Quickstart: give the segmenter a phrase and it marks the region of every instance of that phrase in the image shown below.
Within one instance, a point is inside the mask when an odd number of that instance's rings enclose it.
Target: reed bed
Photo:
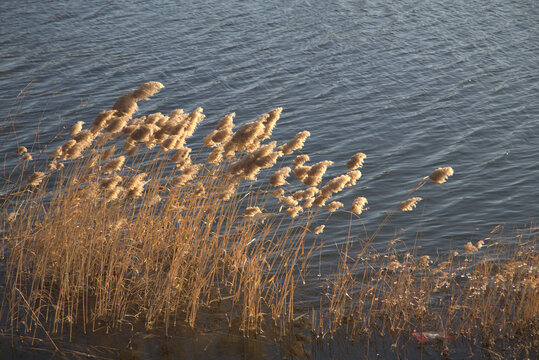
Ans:
[[[41,171],[30,171],[32,156],[24,146],[18,147],[21,175],[13,181],[6,181],[2,191],[2,277],[5,284],[2,296],[2,325],[13,332],[51,335],[117,329],[136,322],[151,328],[171,329],[180,321],[195,327],[205,313],[219,314],[223,325],[240,331],[246,336],[258,335],[271,326],[284,336],[299,319],[309,319],[312,338],[324,338],[344,329],[350,336],[375,333],[399,337],[404,332],[433,330],[470,339],[479,339],[487,347],[502,338],[511,339],[526,334],[529,346],[536,346],[539,321],[537,234],[534,225],[509,242],[501,235],[470,243],[443,258],[417,254],[417,248],[396,251],[397,240],[388,241],[386,252],[374,251],[372,244],[380,230],[397,211],[412,211],[422,198],[411,195],[427,184],[442,184],[454,173],[451,167],[438,168],[419,182],[371,234],[361,239],[347,239],[339,249],[340,260],[333,273],[319,279],[319,307],[298,306],[297,295],[313,275],[311,263],[320,261],[326,223],[320,220],[337,211],[349,212],[352,225],[367,208],[368,200],[360,195],[349,205],[334,199],[337,194],[356,186],[366,154],[353,154],[347,164],[338,165],[329,160],[313,163],[301,150],[310,133],[304,130],[283,145],[270,139],[282,111],[279,107],[237,128],[234,113],[225,115],[204,139],[204,148],[193,150],[186,145],[205,115],[200,107],[187,114],[181,108],[166,115],[159,113],[136,117],[137,103],[156,94],[164,85],[151,81],[121,96],[110,110],[101,111],[88,127],[79,120],[69,131],[70,138],[48,154]],[[340,175],[328,179],[323,177],[330,166],[340,169]]]

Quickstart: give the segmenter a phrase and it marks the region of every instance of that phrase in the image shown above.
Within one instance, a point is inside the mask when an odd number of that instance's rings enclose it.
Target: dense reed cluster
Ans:
[[[7,183],[2,192],[2,278],[5,284],[2,300],[2,323],[13,330],[28,332],[43,331],[47,334],[71,332],[76,324],[85,332],[98,329],[120,328],[127,322],[143,322],[147,328],[159,326],[168,329],[181,320],[194,327],[200,314],[219,312],[225,324],[249,335],[259,333],[267,326],[277,326],[283,334],[299,315],[310,318],[312,335],[322,337],[345,327],[352,333],[405,330],[430,325],[442,326],[457,335],[471,336],[477,331],[490,336],[507,335],[531,327],[537,334],[538,314],[536,234],[518,243],[522,250],[509,256],[502,243],[486,240],[464,245],[464,254],[452,253],[445,259],[417,255],[414,248],[404,254],[396,251],[392,240],[385,253],[374,253],[371,245],[380,227],[360,241],[346,240],[340,251],[341,260],[332,276],[319,276],[320,307],[306,310],[296,304],[296,295],[313,271],[312,262],[322,258],[323,232],[330,214],[339,211],[348,212],[353,223],[367,208],[367,198],[360,196],[347,205],[335,196],[357,185],[366,154],[356,153],[342,167],[326,160],[311,164],[308,154],[291,155],[301,150],[311,133],[303,131],[281,145],[270,138],[283,109],[277,108],[236,129],[234,112],[223,117],[203,140],[204,147],[194,151],[186,145],[205,116],[201,107],[185,114],[183,109],[134,117],[139,102],[156,94],[164,85],[150,81],[120,97],[110,110],[101,111],[87,129],[80,120],[69,131],[70,138],[51,152],[43,171],[33,171],[20,184]],[[445,166],[424,177],[407,197],[429,182],[443,184],[454,170]],[[397,211],[412,211],[423,198],[411,197],[396,205],[387,218]],[[33,157],[23,145],[16,151],[26,165]],[[324,178],[330,165],[341,174]],[[492,250],[482,259],[477,254],[486,248]]]

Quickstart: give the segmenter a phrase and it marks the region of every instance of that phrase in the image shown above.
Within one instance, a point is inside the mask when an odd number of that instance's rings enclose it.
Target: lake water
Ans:
[[[343,193],[340,200],[348,204],[359,194],[369,199],[369,207],[356,230],[372,232],[392,207],[425,176],[437,167],[452,166],[456,174],[442,187],[427,185],[416,194],[424,198],[414,213],[397,213],[376,239],[376,246],[383,247],[395,235],[411,246],[418,233],[423,252],[433,254],[460,247],[467,242],[485,237],[494,226],[502,223],[507,232],[537,219],[539,208],[539,6],[536,1],[419,1],[213,1],[5,1],[0,3],[0,110],[1,118],[0,147],[7,169],[15,163],[17,145],[42,147],[63,129],[80,120],[90,123],[99,111],[111,107],[116,97],[146,81],[160,81],[167,87],[140,107],[143,113],[203,107],[207,117],[188,146],[195,148],[225,113],[236,111],[236,124],[245,123],[276,107],[285,108],[273,136],[281,143],[299,131],[308,130],[312,133],[304,149],[313,162],[328,159],[343,165],[353,153],[361,151],[368,156],[357,191]],[[334,214],[329,233],[338,243],[346,238],[349,214]],[[23,105],[16,95],[33,80],[25,92]],[[334,165],[327,174],[336,176],[343,168]],[[16,119],[14,132],[10,130],[12,119]],[[39,124],[39,144],[34,143]]]

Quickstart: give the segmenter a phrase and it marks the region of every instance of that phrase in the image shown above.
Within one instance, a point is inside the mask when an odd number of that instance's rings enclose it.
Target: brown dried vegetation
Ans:
[[[5,283],[3,321],[18,331],[33,332],[40,328],[49,334],[72,332],[76,323],[85,332],[103,327],[119,327],[127,321],[143,321],[148,328],[159,326],[167,329],[180,319],[195,327],[200,313],[215,310],[246,335],[261,332],[266,325],[277,325],[283,335],[298,316],[310,318],[312,334],[320,338],[344,328],[354,335],[378,330],[398,333],[419,327],[438,326],[442,318],[444,329],[458,335],[488,340],[528,331],[533,337],[539,329],[539,258],[536,251],[537,232],[534,227],[518,236],[518,252],[511,252],[501,237],[464,245],[464,256],[452,251],[446,259],[414,254],[416,249],[397,251],[392,240],[385,252],[375,252],[370,245],[392,212],[373,234],[358,241],[350,237],[339,248],[340,261],[332,276],[320,277],[320,308],[297,307],[295,299],[311,268],[309,264],[321,254],[324,226],[318,215],[340,211],[350,213],[352,222],[364,211],[368,200],[362,196],[346,206],[332,197],[359,181],[365,154],[357,153],[345,166],[352,170],[324,181],[323,176],[332,162],[327,160],[306,167],[309,155],[299,155],[287,166],[271,171],[279,159],[284,163],[293,152],[302,148],[310,132],[300,132],[290,141],[278,146],[275,141],[268,141],[283,109],[277,108],[234,131],[234,113],[222,117],[212,133],[204,138],[206,148],[193,152],[184,146],[204,117],[201,107],[188,114],[179,109],[167,115],[155,113],[132,120],[138,101],[148,98],[164,86],[152,81],[120,97],[110,110],[102,111],[86,131],[78,121],[70,131],[72,138],[52,152],[47,172],[36,171],[14,189],[4,192],[2,209],[3,244]],[[407,198],[430,180],[442,184],[454,171],[449,167],[437,169],[408,194]],[[395,209],[412,210],[421,198],[415,196],[398,204]],[[149,150],[133,152],[139,142]],[[210,153],[206,161],[199,161],[203,152]],[[22,146],[17,153],[27,153]]]

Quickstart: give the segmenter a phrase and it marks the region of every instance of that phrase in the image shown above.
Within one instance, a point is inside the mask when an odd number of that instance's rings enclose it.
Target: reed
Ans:
[[[320,273],[320,308],[306,310],[298,306],[297,295],[312,270],[312,259],[321,259],[325,222],[320,220],[325,213],[349,212],[352,223],[365,211],[368,199],[359,196],[348,206],[332,198],[337,194],[356,185],[366,154],[356,153],[344,167],[348,171],[330,179],[323,178],[332,161],[327,160],[308,166],[308,154],[286,157],[301,149],[310,133],[304,130],[282,145],[270,139],[283,109],[277,108],[234,130],[234,112],[223,117],[204,141],[204,148],[193,151],[185,145],[205,116],[201,107],[187,114],[181,109],[134,118],[138,102],[154,95],[164,86],[153,81],[121,96],[110,110],[101,111],[86,130],[82,121],[76,122],[69,132],[71,138],[50,153],[44,171],[35,171],[16,182],[7,182],[2,190],[2,273],[6,290],[2,295],[2,324],[16,332],[33,333],[42,328],[48,334],[72,334],[76,327],[84,332],[116,328],[130,322],[143,322],[147,328],[162,327],[168,330],[181,320],[194,327],[202,313],[218,312],[229,327],[237,328],[247,336],[261,332],[268,326],[276,326],[283,336],[298,316],[311,319],[313,337],[323,337],[344,328],[351,334],[389,331],[399,337],[401,332],[434,327],[467,338],[479,336],[488,344],[502,336],[512,336],[525,330],[537,335],[539,319],[537,235],[535,227],[519,235],[515,251],[499,236],[464,245],[464,256],[453,252],[446,258],[417,255],[415,248],[397,252],[393,239],[385,252],[374,252],[370,244],[394,211],[371,235],[359,240],[349,237],[339,249],[340,260],[334,272],[324,282]],[[454,171],[449,167],[437,169],[418,184],[395,209],[411,212],[422,198],[409,196],[431,181],[442,185]],[[26,162],[27,149],[20,146],[16,153]]]

